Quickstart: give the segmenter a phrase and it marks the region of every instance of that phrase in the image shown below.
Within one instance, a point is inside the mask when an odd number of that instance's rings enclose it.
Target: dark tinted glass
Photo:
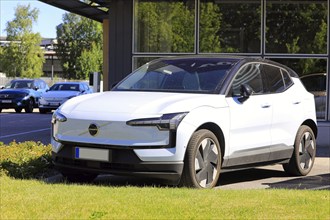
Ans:
[[[199,43],[200,52],[205,53],[219,53],[223,52],[230,53],[260,53],[260,47],[261,43],[260,39],[261,27],[261,1],[256,0],[234,1],[219,1],[201,0],[200,5],[200,13],[199,34],[200,38]]]
[[[281,72],[283,77],[284,83],[286,88],[290,87],[293,83],[288,72],[285,70],[281,69]]]
[[[262,66],[262,70],[263,74],[267,80],[267,93],[276,93],[281,92],[285,90],[285,86],[283,78],[281,72],[281,70],[277,67],[269,65],[265,65],[263,64]]]
[[[327,0],[309,1],[311,0],[266,0],[266,53],[279,53],[302,54],[326,54],[327,52],[328,11],[327,4]]]
[[[262,78],[260,68],[260,64],[255,63],[253,64],[248,64],[241,68],[235,77],[232,87],[232,96],[240,96],[241,94],[241,85],[244,84],[250,86],[253,91],[253,94],[262,94],[264,91]]]
[[[301,80],[305,86],[308,91],[326,91],[326,75],[324,74],[314,74],[302,78]]]
[[[163,59],[146,64],[134,72],[118,85],[114,90],[126,90],[143,91],[165,91],[207,93],[214,93],[222,82],[228,72],[238,60],[236,59],[203,58],[184,58],[180,59]]]

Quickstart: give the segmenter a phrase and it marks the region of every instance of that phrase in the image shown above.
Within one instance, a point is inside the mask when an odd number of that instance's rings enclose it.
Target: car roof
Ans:
[[[58,84],[81,84],[81,82],[58,82],[53,85]]]

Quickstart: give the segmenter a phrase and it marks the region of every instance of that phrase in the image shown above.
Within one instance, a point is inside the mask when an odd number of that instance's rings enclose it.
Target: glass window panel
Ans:
[[[248,85],[253,91],[253,94],[261,94],[264,92],[263,83],[260,70],[260,64],[248,64],[239,70],[238,74],[236,75],[231,88],[232,96],[240,96],[241,94],[241,85],[244,84]]]
[[[260,39],[261,25],[261,1],[252,0],[240,1],[231,1],[227,0],[219,1],[201,0],[200,6],[199,41],[199,49],[201,53],[260,53],[261,43]]]
[[[277,58],[275,59],[271,59],[277,62],[281,63],[295,70],[300,77],[307,90],[313,94],[314,94],[315,101],[316,107],[317,119],[326,120],[327,102],[327,88],[326,84],[327,80],[327,59],[317,59],[311,58],[299,59]]]
[[[159,57],[151,56],[153,57],[148,56],[150,57],[133,57],[133,70],[134,70],[151,61],[155,59],[161,58]]]
[[[164,1],[142,0],[135,0],[134,9],[134,52],[172,53],[181,53],[194,52],[195,32],[195,0],[178,1],[176,0]]]
[[[262,71],[265,77],[265,79],[267,79],[268,86],[267,87],[267,93],[276,93],[283,92],[285,89],[284,81],[282,77],[282,74],[279,68],[269,65],[262,65]]]
[[[327,0],[310,1],[304,0],[292,0],[288,1],[280,0],[266,1],[266,53],[278,53],[301,54],[327,54],[327,32],[328,26],[327,21],[328,11]]]

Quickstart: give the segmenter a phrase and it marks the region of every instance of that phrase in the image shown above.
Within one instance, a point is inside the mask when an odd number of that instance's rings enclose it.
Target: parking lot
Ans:
[[[330,190],[330,158],[329,147],[322,147],[317,149],[317,156],[313,169],[309,175],[305,177],[288,177],[280,165],[268,166],[226,173],[221,174],[220,180],[217,188],[224,189],[246,189],[269,188],[283,188],[306,189],[326,189]],[[45,114],[39,114],[38,110],[35,108],[33,113],[16,113],[12,110],[3,110],[0,114],[0,142],[7,144],[12,141],[21,142],[30,140],[35,141],[39,141],[45,144],[49,144],[50,140],[51,113]],[[113,185],[124,185],[128,184],[135,185],[145,185],[152,184],[153,181],[142,179],[122,177],[118,177],[110,175],[100,175],[95,181],[95,183],[99,183]],[[61,175],[57,175],[48,179],[51,182],[60,182],[64,180]]]

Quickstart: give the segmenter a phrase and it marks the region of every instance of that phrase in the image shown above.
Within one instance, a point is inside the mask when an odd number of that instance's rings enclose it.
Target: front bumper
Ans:
[[[141,161],[134,151],[133,149],[111,148],[112,149],[107,148],[111,153],[111,159],[109,162],[89,160],[75,159],[75,145],[65,144],[59,152],[52,152],[52,157],[54,165],[59,171],[75,173],[79,172],[84,173],[110,174],[130,176],[141,176],[160,179],[166,183],[171,184],[178,184],[183,170],[183,162],[166,162],[162,161],[158,162],[148,161],[149,162]]]
[[[8,100],[9,99],[5,100],[0,100],[0,107],[1,109],[16,108],[22,108],[26,107],[28,102],[27,103],[27,99],[14,99]]]

